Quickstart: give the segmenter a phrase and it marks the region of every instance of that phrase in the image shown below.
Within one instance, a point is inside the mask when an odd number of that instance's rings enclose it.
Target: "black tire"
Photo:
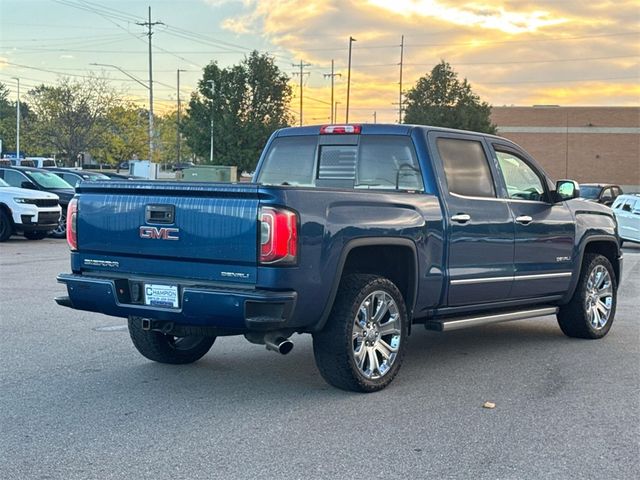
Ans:
[[[607,258],[599,254],[589,253],[584,255],[579,280],[572,298],[568,304],[561,306],[557,314],[558,323],[564,334],[570,337],[590,339],[598,339],[604,337],[609,331],[614,320],[617,302],[617,284],[613,267]],[[602,269],[606,270],[610,284],[610,305],[607,311],[605,307],[606,301],[602,302],[604,311],[609,313],[605,321],[601,326],[602,320],[598,322],[589,309],[598,310],[598,316],[601,310],[595,305],[590,306],[594,301],[597,295],[589,279],[603,271]],[[597,322],[597,327],[591,322]],[[604,280],[608,279],[605,275]]]
[[[195,362],[204,356],[211,348],[216,338],[212,336],[193,336],[177,337],[154,331],[142,330],[142,318],[138,317],[129,317],[128,323],[129,333],[132,341],[137,350],[145,357],[156,362],[168,364],[187,364]]]
[[[11,219],[3,209],[0,209],[0,242],[3,242],[9,239],[13,233],[13,224]]]
[[[60,219],[58,225],[54,230],[49,233],[50,236],[54,238],[66,238],[66,206],[63,205]]]
[[[24,237],[30,240],[41,240],[46,237],[49,233],[50,232],[44,231],[28,231],[23,233]]]
[[[361,392],[374,392],[385,388],[395,377],[401,365],[406,349],[408,337],[408,317],[402,294],[390,280],[374,275],[352,274],[344,277],[341,281],[336,299],[329,317],[323,330],[313,335],[313,345],[316,364],[323,378],[330,384],[340,389]],[[373,295],[370,302],[373,315],[366,315],[360,307]],[[375,321],[377,309],[381,304],[387,307],[382,316]],[[394,334],[383,334],[392,327]],[[357,359],[357,351],[361,352],[359,366]],[[368,316],[372,316],[369,328]],[[377,370],[379,375],[375,375],[376,364]],[[367,374],[367,369],[371,371],[371,375]],[[379,348],[384,350],[384,357]]]

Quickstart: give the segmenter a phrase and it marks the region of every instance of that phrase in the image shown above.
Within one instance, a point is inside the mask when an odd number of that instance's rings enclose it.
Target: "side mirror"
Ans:
[[[21,188],[28,189],[37,190],[37,187],[31,182],[27,181],[23,181],[21,184]]]
[[[572,180],[568,180],[558,180],[556,183],[556,201],[560,202],[561,201],[569,200],[580,196],[580,189],[579,185],[576,181]]]

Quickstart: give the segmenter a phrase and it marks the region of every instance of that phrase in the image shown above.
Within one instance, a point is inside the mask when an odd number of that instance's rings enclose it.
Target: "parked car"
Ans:
[[[13,166],[36,167],[36,163],[33,160],[24,158],[17,159],[15,158],[11,158],[10,161],[12,166]]]
[[[43,238],[58,226],[61,213],[61,208],[58,202],[58,196],[52,193],[44,192],[12,187],[0,178],[0,242],[4,242],[13,234],[21,234],[31,240],[38,240]]]
[[[28,165],[38,168],[47,168],[54,167],[54,168],[58,166],[54,158],[46,157],[26,157],[26,160],[29,160],[33,162],[33,165]],[[22,165],[25,166],[27,165]]]
[[[625,241],[640,243],[640,194],[623,194],[618,197],[613,204],[612,208],[618,222],[619,232],[621,240],[621,244]]]
[[[195,362],[209,351],[217,336],[244,335],[247,340],[285,355],[292,349],[292,333],[311,333],[317,368],[328,383],[343,389],[370,393],[388,386],[400,368],[411,327],[442,331],[554,314],[566,336],[595,339],[605,337],[613,324],[622,260],[614,215],[609,207],[577,199],[579,185],[570,179],[553,183],[532,157],[510,140],[491,135],[424,126],[378,124],[290,127],[275,132],[266,145],[255,174],[256,183],[124,182],[83,182],[69,208],[71,271],[57,277],[67,288],[67,295],[55,299],[62,306],[126,318],[132,343],[145,358],[174,365]]]
[[[14,187],[36,190],[47,191],[55,194],[59,197],[59,201],[62,211],[58,225],[52,231],[51,236],[55,238],[65,238],[66,234],[66,217],[67,207],[75,192],[74,188],[60,177],[47,170],[28,167],[14,167],[0,166],[0,176],[5,182]]]
[[[72,186],[75,187],[82,181],[99,181],[110,180],[110,177],[101,173],[83,170],[75,170],[60,168],[48,168],[45,170],[52,172],[60,177]]]
[[[112,180],[144,180],[144,178],[136,176],[129,175],[127,174],[108,172],[101,172],[101,174],[107,177]]]
[[[611,206],[616,198],[623,193],[622,189],[619,185],[609,184],[587,183],[580,183],[580,197],[587,200],[603,204],[607,206]]]
[[[182,162],[173,164],[172,169],[175,173],[175,171],[180,171],[185,169],[194,167],[195,166],[194,162],[188,161],[186,162]]]

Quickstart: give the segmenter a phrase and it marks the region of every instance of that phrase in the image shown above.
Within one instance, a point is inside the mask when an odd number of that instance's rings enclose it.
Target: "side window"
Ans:
[[[312,136],[300,136],[298,137],[284,137],[275,139],[265,160],[258,182],[270,185],[289,185],[312,186],[314,182],[314,165],[315,161],[316,137]]]
[[[28,181],[22,174],[15,171],[9,170],[5,171],[4,179],[7,183],[13,187],[21,188],[23,182]]]
[[[373,136],[362,136],[360,142],[356,181],[355,188],[372,188],[393,189],[413,191],[422,191],[424,187],[418,162],[412,142],[409,137],[393,136]]]
[[[79,186],[80,180],[75,176],[70,174],[66,174],[62,173],[64,174],[58,174],[61,178],[71,185],[75,187]]]
[[[632,212],[633,209],[634,211],[634,207],[636,203],[637,202],[633,199],[627,199],[622,207],[622,210],[628,212]]]
[[[542,201],[545,192],[542,181],[536,172],[522,159],[510,153],[498,151],[496,151],[499,166],[505,181],[509,198],[521,200]]]
[[[600,198],[604,200],[613,198],[612,189],[611,187],[604,189],[600,196]]]
[[[459,195],[477,197],[496,197],[492,176],[482,144],[478,141],[446,138],[439,138],[436,143],[439,154],[443,162],[449,192]]]

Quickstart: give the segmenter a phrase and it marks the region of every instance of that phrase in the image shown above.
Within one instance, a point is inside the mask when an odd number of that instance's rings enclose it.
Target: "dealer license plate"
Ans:
[[[179,308],[178,286],[174,285],[144,284],[144,291],[145,305],[168,308]]]

